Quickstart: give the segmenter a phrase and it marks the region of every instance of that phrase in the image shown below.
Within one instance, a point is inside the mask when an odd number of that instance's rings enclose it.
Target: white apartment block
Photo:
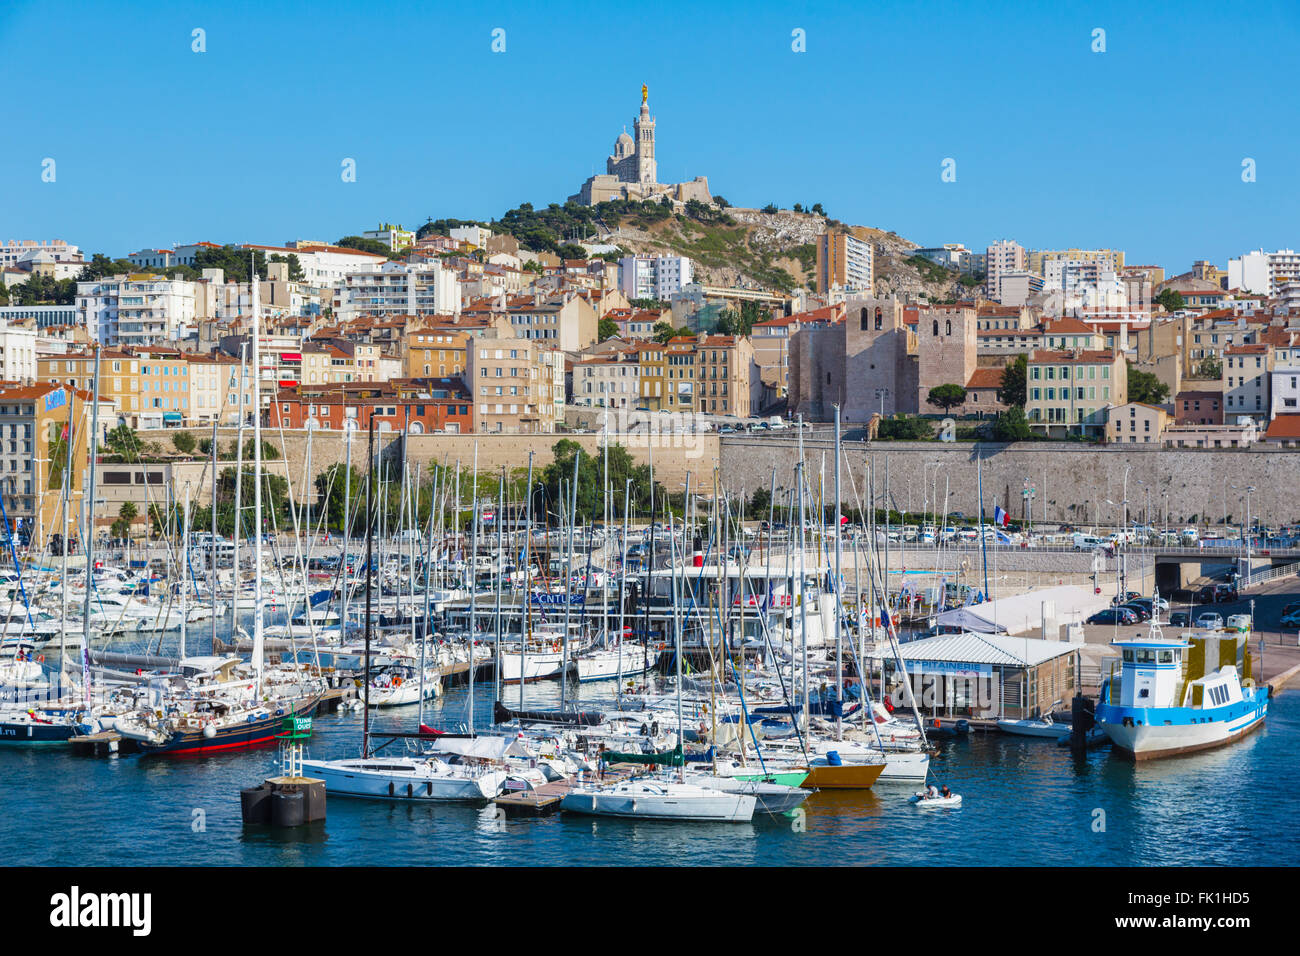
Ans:
[[[165,249],[144,249],[130,254],[126,258],[132,264],[142,268],[166,268],[178,264],[176,254],[173,250]]]
[[[147,345],[180,339],[183,332],[193,327],[196,313],[194,283],[181,279],[120,275],[77,283],[76,305],[79,324],[85,325],[92,337],[105,346]]]
[[[456,271],[435,263],[411,264],[389,261],[372,270],[348,273],[334,291],[334,314],[342,321],[361,315],[456,315],[461,311],[461,283]]]
[[[1289,248],[1268,253],[1260,249],[1228,261],[1228,289],[1271,296],[1277,295],[1281,286],[1290,281],[1300,279],[1300,254]]]
[[[323,287],[341,284],[349,273],[375,270],[388,261],[386,256],[305,240],[298,240],[282,247],[255,245],[243,245],[243,249],[262,251],[268,259],[276,254],[286,258],[291,254],[296,256],[304,274],[302,281],[308,285]]]
[[[26,328],[10,326],[6,323],[0,326],[0,379],[7,381],[35,381],[38,373],[37,362],[37,328]]]
[[[1028,266],[1026,251],[1020,244],[1010,240],[998,240],[986,248],[986,287],[991,297],[996,297],[999,293],[1001,277],[1004,273],[1026,271]]]
[[[475,225],[455,227],[449,231],[450,238],[458,242],[467,242],[476,247],[486,247],[487,241],[493,234],[491,230]]]
[[[1281,414],[1300,414],[1300,366],[1289,366],[1275,367],[1271,373],[1271,395],[1270,420]]]
[[[1271,413],[1269,394],[1273,365],[1273,356],[1270,347],[1265,344],[1247,344],[1228,347],[1223,350],[1222,371],[1224,400],[1223,411],[1225,422],[1237,422],[1241,416],[1249,416],[1258,420],[1267,420]]]
[[[386,224],[375,230],[366,231],[361,235],[364,238],[382,242],[392,250],[397,251],[414,246],[416,235],[413,231],[404,229],[401,225]]]
[[[621,258],[618,265],[620,291],[629,299],[651,299],[666,301],[693,281],[693,261],[687,257],[662,255],[658,256],[636,255]]]

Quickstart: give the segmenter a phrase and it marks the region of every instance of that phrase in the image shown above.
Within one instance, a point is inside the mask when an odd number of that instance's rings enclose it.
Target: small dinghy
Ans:
[[[926,791],[916,792],[909,802],[919,809],[934,809],[960,807],[962,803],[962,797],[958,794],[952,794],[946,797],[941,795],[933,796]]]

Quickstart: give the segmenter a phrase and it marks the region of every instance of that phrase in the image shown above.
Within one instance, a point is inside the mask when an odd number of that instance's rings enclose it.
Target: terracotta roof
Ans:
[[[974,389],[1001,389],[1004,368],[998,367],[979,367],[972,374],[965,387],[969,390]]]
[[[1282,414],[1273,419],[1270,423],[1265,436],[1265,440],[1295,440],[1300,439],[1300,414]]]
[[[1029,364],[1044,363],[1051,363],[1108,364],[1114,361],[1115,356],[1112,352],[1101,350],[1080,350],[1077,354],[1069,351],[1047,350],[1035,350],[1029,358]]]

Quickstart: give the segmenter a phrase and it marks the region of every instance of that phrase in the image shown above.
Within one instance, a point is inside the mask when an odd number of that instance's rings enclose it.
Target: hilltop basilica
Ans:
[[[655,120],[650,114],[648,106],[648,88],[643,85],[640,112],[634,123],[635,137],[625,131],[616,138],[613,154],[606,158],[606,174],[593,176],[584,183],[579,193],[569,199],[585,205],[593,205],[611,199],[656,199],[666,195],[672,200],[683,203],[692,198],[706,203],[712,201],[706,177],[698,177],[687,183],[665,184],[657,182],[657,166],[655,150]]]

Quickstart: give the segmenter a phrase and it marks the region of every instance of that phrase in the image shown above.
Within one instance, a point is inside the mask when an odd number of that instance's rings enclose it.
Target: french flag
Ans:
[[[1005,527],[1008,523],[1009,517],[1008,513],[999,506],[995,505],[994,516],[993,520],[995,524]]]

